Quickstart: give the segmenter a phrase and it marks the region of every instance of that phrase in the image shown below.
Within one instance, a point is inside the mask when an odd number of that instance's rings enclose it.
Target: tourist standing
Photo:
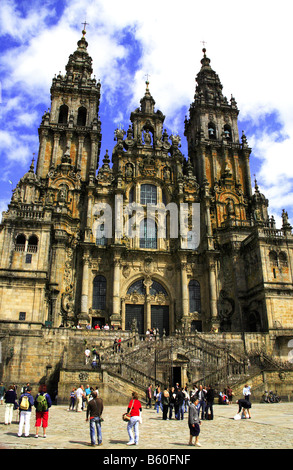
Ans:
[[[127,413],[130,413],[130,420],[128,421],[127,428],[129,439],[127,445],[137,445],[139,441],[139,423],[141,423],[141,415],[142,409],[140,401],[138,400],[138,396],[137,392],[132,392],[132,398],[130,401],[128,406]],[[134,431],[134,436],[133,433],[133,429]]]
[[[167,387],[165,387],[164,391],[162,394],[162,398],[163,416],[163,420],[167,420],[168,415],[169,401],[169,393]]]
[[[76,389],[74,386],[72,390],[70,393],[69,410],[69,412],[72,408],[72,412],[73,411],[75,407],[76,395]]]
[[[102,445],[102,441],[101,418],[103,410],[103,400],[98,397],[97,391],[92,391],[92,399],[88,403],[86,414],[86,421],[90,420],[90,433],[91,445],[94,446],[96,445],[96,431],[97,433],[98,446]]]
[[[26,392],[22,393],[19,399],[19,405],[20,415],[18,435],[20,438],[22,435],[23,427],[24,425],[25,437],[29,437],[31,415],[32,407],[34,404],[34,400],[31,394],[31,390],[32,390],[30,386],[28,386],[25,391]]]
[[[190,398],[190,403],[188,413],[188,424],[190,433],[189,444],[190,445],[202,446],[199,442],[200,426],[201,422],[199,418],[199,411],[197,407],[199,402],[198,398],[194,395]],[[193,444],[193,437],[195,437],[195,444]]]
[[[14,385],[10,385],[8,390],[6,391],[4,396],[5,406],[5,417],[4,419],[5,425],[9,425],[12,423],[13,413],[14,407],[17,401],[17,397]]]
[[[169,420],[173,419],[172,418],[173,412],[173,410],[175,415],[175,406],[176,394],[174,386],[173,388],[172,386],[169,392]]]
[[[179,387],[177,390],[175,404],[175,418],[178,420],[183,420],[184,418],[184,406],[185,396],[182,389]]]
[[[151,408],[152,404],[152,384],[149,384],[149,385],[146,392],[146,397],[147,401],[146,408]]]
[[[87,347],[85,351],[85,363],[86,365],[89,364],[91,351],[89,351],[91,350]]]
[[[205,417],[208,421],[208,419],[213,420],[213,413],[214,395],[214,391],[210,385],[209,385],[207,390],[206,399],[206,412]],[[210,419],[209,417],[210,415]]]
[[[89,385],[88,383],[87,386],[85,390],[86,405],[87,403],[88,405],[88,403],[90,399],[92,390]]]
[[[155,406],[156,406],[157,413],[159,413],[159,409],[162,409],[162,393],[159,385],[156,389],[156,402]]]
[[[230,386],[228,386],[226,391],[227,393],[229,404],[232,404],[233,400],[233,392]]]
[[[245,400],[250,401],[251,389],[251,388],[247,383],[243,389],[243,395]]]
[[[206,391],[204,390],[202,385],[200,385],[199,388],[197,395],[199,400],[199,405],[198,403],[199,409],[199,413],[201,408],[202,411],[201,412],[201,419],[204,420],[205,418],[206,399]]]
[[[79,385],[79,387],[76,391],[76,412],[81,412],[83,407],[83,405],[84,389],[83,385]]]
[[[6,390],[4,385],[2,381],[0,384],[0,402],[2,406],[4,402],[3,399],[4,401],[4,397]]]
[[[47,393],[47,389],[45,384],[41,384],[39,388],[39,392],[36,397],[34,403],[36,410],[36,424],[35,422],[36,431],[35,438],[39,438],[39,429],[42,424],[43,430],[43,437],[46,438],[46,430],[48,426],[49,410],[52,404],[51,398],[49,394]]]
[[[188,389],[187,385],[186,385],[183,390],[184,396],[185,394],[184,405],[184,412],[186,413],[188,410],[189,403],[190,397],[188,390]]]

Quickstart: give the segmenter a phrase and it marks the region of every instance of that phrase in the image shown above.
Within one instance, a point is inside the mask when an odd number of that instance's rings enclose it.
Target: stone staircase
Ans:
[[[107,332],[107,334],[99,335],[80,335],[70,347],[75,352],[68,351],[64,358],[63,370],[79,372],[79,377],[85,377],[94,372],[99,374],[98,380],[103,384],[107,383],[109,388],[117,391],[125,397],[129,397],[134,388],[139,394],[140,398],[144,403],[146,389],[150,383],[160,385],[162,389],[165,385],[169,386],[173,381],[172,371],[175,366],[184,367],[186,371],[187,382],[190,388],[194,383],[211,384],[217,391],[223,391],[229,384],[236,393],[241,395],[242,388],[248,380],[254,382],[254,390],[263,393],[263,383],[262,372],[264,368],[276,369],[280,366],[279,362],[260,351],[255,351],[253,355],[247,356],[241,341],[237,342],[233,341],[227,342],[224,335],[214,335],[210,336],[203,333],[189,334],[183,334],[179,332],[171,336],[155,337],[147,340],[145,336],[127,332],[122,332],[120,347],[114,346],[115,332]],[[84,356],[85,347],[93,344],[98,344],[99,359],[97,369],[93,370],[91,364],[85,365]]]

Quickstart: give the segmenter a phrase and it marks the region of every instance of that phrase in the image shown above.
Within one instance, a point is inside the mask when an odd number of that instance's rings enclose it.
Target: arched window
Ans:
[[[142,295],[144,295],[146,294],[146,290],[144,285],[143,283],[143,279],[141,279],[139,280],[134,282],[128,289],[127,294],[131,294],[134,293]]]
[[[272,266],[278,266],[278,257],[276,252],[272,251],[269,254],[269,256],[270,262]]]
[[[147,184],[143,184],[141,185],[140,194],[140,203],[143,205],[152,204],[156,205],[157,203],[157,188],[155,185]]]
[[[232,133],[231,128],[227,123],[224,127],[224,133],[225,137],[228,141],[232,141]]]
[[[19,234],[18,236],[17,234],[15,245],[15,250],[18,251],[25,251],[26,238],[25,235],[21,234]]]
[[[155,281],[154,280],[150,288],[150,295],[164,294],[166,296],[168,295],[165,289],[159,282]]]
[[[101,310],[105,310],[106,306],[106,280],[104,276],[99,275],[94,278],[93,285],[93,303],[92,308],[94,309]]]
[[[216,137],[216,127],[214,123],[210,122],[208,125],[208,135],[209,139],[216,139],[217,135]]]
[[[129,203],[130,205],[133,201],[134,203],[134,187],[132,187],[129,192]]]
[[[200,286],[199,282],[195,280],[191,280],[189,283],[189,308],[190,312],[201,312],[201,301],[200,290]]]
[[[102,225],[101,223],[97,229],[96,234],[96,245],[101,246],[105,246],[107,243],[107,239],[104,234],[105,227],[103,222]]]
[[[279,256],[280,266],[282,267],[286,267],[288,266],[288,262],[286,253],[282,252],[281,252]]]
[[[27,251],[29,253],[36,253],[38,249],[38,240],[37,236],[33,235],[29,237]]]
[[[80,126],[84,126],[86,125],[87,113],[87,109],[84,107],[80,107],[78,110],[77,125]]]
[[[59,116],[58,123],[62,124],[66,124],[68,120],[68,113],[69,109],[67,105],[63,104],[59,109]]]
[[[155,221],[152,219],[143,219],[140,224],[140,248],[149,248],[156,249],[157,247],[157,227]]]

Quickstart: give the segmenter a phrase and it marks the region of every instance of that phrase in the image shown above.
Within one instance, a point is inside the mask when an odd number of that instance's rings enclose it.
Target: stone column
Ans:
[[[181,263],[181,281],[182,301],[182,324],[184,324],[185,325],[188,319],[189,313],[189,293],[188,288],[187,267],[187,263],[185,263],[187,262]]]
[[[51,167],[55,167],[57,162],[57,156],[59,144],[60,134],[61,133],[58,132],[54,133],[54,138],[53,151],[52,156]]]
[[[120,319],[120,260],[121,259],[117,258],[115,259],[114,260],[114,265],[113,286],[113,310],[112,314],[115,316],[119,316]]]
[[[122,330],[125,330],[125,298],[121,298],[121,326]]]
[[[217,305],[217,298],[216,277],[216,269],[215,262],[211,260],[210,259],[209,266],[209,277],[210,299],[210,309],[211,321],[212,325],[218,326],[218,322],[219,322],[218,318]]]
[[[84,253],[83,258],[83,266],[82,283],[81,304],[81,312],[79,316],[79,319],[81,324],[87,323],[89,321],[88,308],[88,302],[89,280],[89,255],[88,253]]]
[[[78,140],[78,147],[77,164],[77,169],[80,170],[81,170],[82,156],[82,152],[84,144],[84,135],[79,135]]]
[[[47,146],[49,132],[48,129],[41,129],[40,134],[40,142],[39,153],[37,163],[37,167],[36,172],[37,176],[41,177],[45,177],[45,176],[42,171],[46,172],[46,168],[44,171],[45,158],[46,144]],[[48,172],[48,167],[47,170]]]
[[[250,168],[249,155],[248,150],[245,154],[244,159],[245,157],[245,170],[246,168],[245,175],[246,184],[247,188],[248,196],[252,196],[252,188],[251,181]]]
[[[144,319],[144,327],[145,331],[149,328],[151,328],[151,311],[150,292],[150,288],[153,282],[150,276],[146,276],[144,280],[144,285],[146,289],[145,301],[145,305],[144,314],[145,312]]]
[[[146,320],[145,323],[145,331],[151,328],[151,308],[150,297],[148,293],[146,296],[145,313]]]
[[[91,170],[95,171],[97,167],[97,136],[95,133],[91,133],[91,149],[90,166],[90,170]]]

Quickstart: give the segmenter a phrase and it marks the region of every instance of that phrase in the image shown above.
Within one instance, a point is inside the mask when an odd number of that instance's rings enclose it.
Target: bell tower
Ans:
[[[203,49],[203,57],[201,61],[201,68],[196,78],[196,88],[193,102],[190,107],[189,116],[185,121],[185,134],[187,138],[189,156],[192,162],[197,180],[210,193],[210,215],[211,231],[217,228],[221,228],[231,220],[241,224],[250,219],[248,212],[248,202],[252,195],[249,161],[251,150],[248,146],[245,134],[239,140],[238,123],[238,116],[239,112],[236,101],[231,95],[230,103],[222,92],[222,85],[218,76],[210,65],[210,60],[206,55],[206,49]]]
[[[84,28],[81,38],[78,42],[76,51],[69,56],[65,75],[59,74],[53,78],[51,89],[51,109],[43,115],[42,121],[39,130],[39,139],[40,143],[37,170],[37,177],[46,178],[49,172],[53,171],[65,161],[71,165],[71,169],[76,173],[81,181],[88,181],[90,174],[94,174],[99,164],[99,157],[101,142],[101,124],[99,119],[100,85],[92,75],[92,59],[89,55],[87,49],[88,44],[85,38],[86,32]]]

